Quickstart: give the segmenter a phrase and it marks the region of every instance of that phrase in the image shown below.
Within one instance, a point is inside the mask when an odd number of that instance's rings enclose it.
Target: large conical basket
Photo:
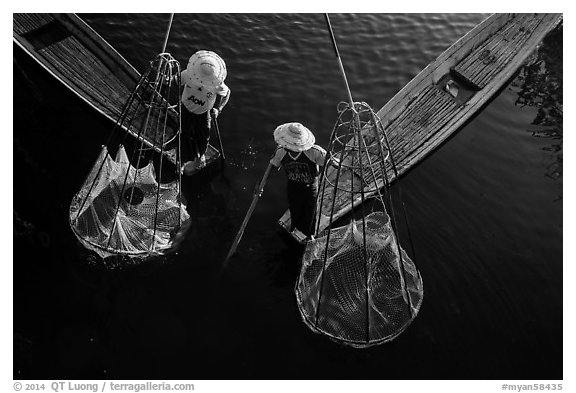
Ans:
[[[156,57],[142,76],[125,105],[112,133],[119,141],[110,140],[102,149],[100,154],[79,191],[73,198],[70,208],[70,225],[75,235],[84,246],[104,258],[114,255],[122,255],[141,258],[161,254],[170,249],[178,232],[185,228],[189,217],[184,204],[181,190],[180,159],[180,116],[178,95],[180,83],[180,64],[165,52]],[[178,104],[170,104],[171,99]],[[115,159],[111,154],[115,149]]]
[[[391,208],[392,200],[387,187],[391,160],[382,125],[370,107],[364,103],[354,103],[354,108],[347,104],[339,108],[340,115],[333,130],[319,188],[316,213],[316,238],[306,244],[301,270],[295,290],[299,309],[305,324],[315,332],[323,334],[341,343],[361,348],[376,345],[392,340],[407,328],[419,311],[423,297],[423,283],[418,269],[400,245],[395,226],[386,209],[386,202]]]

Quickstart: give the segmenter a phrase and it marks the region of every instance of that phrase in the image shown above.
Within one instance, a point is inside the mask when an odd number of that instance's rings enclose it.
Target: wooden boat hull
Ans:
[[[53,77],[64,85],[79,98],[112,122],[116,123],[130,95],[142,75],[118,52],[86,23],[75,14],[21,14],[13,13],[13,42],[33,59]],[[175,150],[160,149],[160,141],[156,141],[153,136],[144,135],[138,138],[145,144],[164,154],[172,163],[176,163]],[[219,158],[220,152],[210,144],[206,155],[207,165]],[[165,136],[166,140],[171,140],[178,131],[178,126],[169,127]],[[137,134],[131,129],[127,132],[136,138]],[[173,124],[179,124],[175,120]]]
[[[430,154],[455,132],[489,100],[514,74],[545,36],[550,31],[562,20],[562,14],[494,14],[478,25],[449,48],[415,77],[378,111],[377,115],[383,125],[390,144],[390,152],[400,177]],[[359,197],[352,203],[349,198],[338,199],[334,219],[340,218],[361,202]],[[320,231],[328,226],[330,206],[325,204],[319,208]],[[287,210],[278,222],[284,230],[290,231],[290,214]],[[387,165],[387,176],[390,182],[396,181],[396,174],[391,165]],[[291,233],[292,237],[300,242],[304,241],[303,235],[296,231]],[[355,184],[361,184],[362,179],[353,173],[347,173],[343,176],[356,177]],[[382,174],[377,184],[383,188],[386,178]],[[366,192],[368,197],[374,193]]]

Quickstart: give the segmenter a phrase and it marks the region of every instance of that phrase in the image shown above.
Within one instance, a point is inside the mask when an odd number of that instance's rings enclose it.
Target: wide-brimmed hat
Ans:
[[[223,83],[227,75],[226,65],[222,58],[214,52],[205,50],[199,50],[190,57],[187,67],[187,73],[189,78],[188,83],[194,85],[201,85],[207,87],[217,88]]]
[[[310,149],[315,143],[315,138],[311,131],[300,123],[294,122],[283,124],[277,127],[274,132],[274,139],[277,144],[289,150],[300,152]]]

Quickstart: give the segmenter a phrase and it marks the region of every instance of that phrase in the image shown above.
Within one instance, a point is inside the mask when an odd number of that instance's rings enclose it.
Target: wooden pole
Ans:
[[[354,108],[354,103],[343,65],[338,49],[330,21],[328,14],[326,12],[325,18],[328,28],[333,46],[338,62],[343,79],[346,87],[350,105],[353,110]]]
[[[225,160],[226,161],[222,142],[218,124],[217,119],[218,118],[214,115],[212,115],[214,122],[216,133],[219,145],[221,157],[222,157],[222,160],[225,164]]]
[[[241,225],[240,229],[236,236],[223,264],[222,269],[226,267],[228,262],[231,257],[236,251],[238,245],[243,235],[245,229],[258,201],[262,194],[266,183],[273,166],[270,162],[261,180],[257,189],[256,189],[250,206]]]
[[[166,49],[167,45],[168,39],[173,21],[174,13],[170,13],[170,18],[167,30],[165,36],[165,38],[161,53],[164,53]]]

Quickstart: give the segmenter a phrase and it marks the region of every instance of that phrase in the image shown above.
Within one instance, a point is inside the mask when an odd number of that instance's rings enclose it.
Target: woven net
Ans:
[[[302,269],[296,292],[301,313],[307,325],[316,331],[324,333],[333,338],[355,346],[368,346],[391,340],[404,330],[418,311],[422,300],[422,281],[416,267],[403,250],[401,259],[387,213],[375,212],[366,217],[367,229],[363,237],[361,221],[354,221],[345,226],[332,230],[331,236],[322,236],[306,245]]]
[[[314,331],[326,335],[339,342],[356,347],[367,347],[392,340],[405,330],[418,313],[423,297],[423,285],[421,277],[414,263],[402,248],[395,232],[395,226],[386,209],[386,200],[389,207],[393,207],[389,186],[390,157],[382,125],[370,107],[364,103],[355,103],[355,107],[342,107],[329,144],[329,156],[320,183],[316,217],[316,238],[307,243],[302,260],[302,267],[296,287],[297,302],[304,322]]]
[[[178,63],[169,54],[163,53],[150,63],[150,67],[142,76],[127,102],[114,129],[122,134],[122,140],[114,146],[103,146],[99,156],[79,191],[73,198],[70,208],[70,226],[82,245],[104,258],[115,255],[123,255],[133,257],[144,257],[161,254],[171,248],[178,232],[182,230],[189,219],[181,192],[180,162],[180,153],[179,113],[169,101],[169,97],[178,91],[180,73]],[[109,153],[116,149],[115,158]]]

